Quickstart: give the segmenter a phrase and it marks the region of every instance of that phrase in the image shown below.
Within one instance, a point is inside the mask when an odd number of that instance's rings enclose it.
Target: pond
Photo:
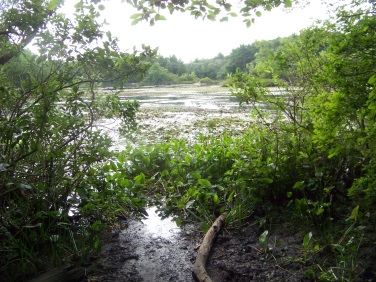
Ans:
[[[237,134],[245,128],[250,120],[250,107],[245,106],[239,107],[239,100],[231,95],[227,88],[218,86],[191,86],[187,86],[152,88],[128,89],[119,92],[120,98],[124,100],[137,100],[140,104],[140,110],[137,116],[138,122],[138,126],[137,130],[133,132],[129,132],[125,135],[119,135],[118,129],[120,124],[119,120],[102,120],[98,127],[107,131],[115,142],[112,150],[119,151],[128,146],[133,146],[146,145],[158,142],[168,141],[172,139],[186,138],[188,141],[193,142],[202,134],[214,136],[219,135],[225,132],[230,135]]]

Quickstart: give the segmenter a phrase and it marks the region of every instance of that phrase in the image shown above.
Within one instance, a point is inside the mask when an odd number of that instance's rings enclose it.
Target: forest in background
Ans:
[[[271,40],[267,40],[257,41],[251,44],[242,45],[232,50],[228,57],[220,53],[210,59],[197,59],[189,63],[185,63],[174,55],[169,57],[158,56],[152,63],[150,68],[143,77],[134,77],[129,79],[128,83],[133,83],[139,85],[167,85],[183,83],[187,84],[200,82],[205,84],[226,83],[227,75],[230,73],[234,74],[236,70],[250,72],[253,76],[261,78],[264,84],[270,86],[274,85],[272,76],[258,71],[254,68],[258,63],[263,61],[272,53],[278,52],[278,48],[289,41],[291,41],[298,35],[293,35],[287,38],[278,38]]]
[[[257,44],[274,42],[259,42],[236,49],[228,57],[247,50],[256,57],[248,62],[223,64],[225,73],[231,70],[226,82],[233,95],[252,106],[253,123],[248,124],[247,130],[236,136],[223,135],[218,138],[202,135],[195,145],[180,139],[145,147],[129,148],[118,154],[110,150],[112,139],[95,129],[95,123],[102,118],[118,118],[124,132],[136,128],[137,102],[121,101],[116,93],[101,93],[100,89],[107,85],[120,88],[137,77],[148,79],[154,85],[152,68],[161,69],[154,74],[176,72],[179,77],[184,76],[157,56],[157,51],[145,46],[141,52],[126,53],[119,51],[116,40],[109,32],[104,33],[96,19],[104,6],[100,0],[78,1],[74,20],[55,12],[62,2],[57,0],[1,1],[0,34],[0,213],[0,271],[4,279],[19,281],[40,273],[51,265],[82,265],[101,247],[100,234],[122,217],[142,212],[148,202],[158,203],[163,213],[176,215],[180,223],[193,220],[206,228],[221,211],[229,211],[226,225],[238,229],[257,220],[263,230],[259,245],[267,252],[266,240],[269,228],[275,222],[285,222],[299,228],[302,234],[302,255],[297,260],[312,267],[306,273],[307,279],[323,281],[347,281],[374,279],[371,255],[375,249],[376,167],[375,163],[376,107],[376,82],[375,57],[376,8],[374,1],[354,0],[351,6],[333,0],[337,7],[336,16],[328,22],[309,28],[290,38],[275,40],[277,47],[253,49]],[[224,1],[211,6],[205,1],[129,2],[140,9],[134,20],[147,20],[151,23],[163,19],[158,11],[166,9],[170,12],[185,10],[197,18],[203,16],[213,19],[223,11],[230,13],[232,6]],[[288,8],[297,1],[245,1],[241,13],[247,25],[251,25],[251,14],[260,15],[260,9],[269,10],[282,5]],[[198,71],[201,60],[186,66],[188,75],[203,76],[213,81],[215,73]],[[30,53],[25,48],[33,39],[39,54]],[[278,87],[285,95],[273,95],[268,89],[269,84]],[[222,60],[220,56],[201,64]],[[223,75],[217,68],[215,80]],[[367,259],[359,260],[364,253]]]

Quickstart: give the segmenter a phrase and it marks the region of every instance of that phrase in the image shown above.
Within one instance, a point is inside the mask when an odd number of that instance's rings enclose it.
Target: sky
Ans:
[[[304,9],[296,9],[291,12],[287,12],[282,9],[276,9],[262,14],[250,28],[247,28],[241,16],[234,18],[230,17],[228,22],[224,22],[196,19],[188,13],[175,12],[172,16],[165,10],[166,21],[157,21],[153,27],[146,22],[141,22],[132,26],[130,16],[138,12],[128,4],[113,0],[104,3],[106,8],[101,14],[109,24],[104,28],[111,31],[112,35],[118,37],[121,51],[132,51],[133,47],[140,48],[141,44],[159,48],[159,54],[165,57],[174,55],[186,63],[199,59],[210,59],[221,53],[226,56],[230,54],[232,50],[243,44],[251,44],[257,40],[268,40],[280,37],[286,37],[312,25],[316,19],[327,19],[326,8],[320,4],[321,1],[316,0]]]

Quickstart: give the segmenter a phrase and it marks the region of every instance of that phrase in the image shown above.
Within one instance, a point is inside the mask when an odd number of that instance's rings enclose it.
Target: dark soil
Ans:
[[[191,269],[196,257],[196,252],[205,234],[197,227],[187,225],[183,228],[178,228],[171,219],[162,220],[156,215],[155,208],[149,211],[149,218],[142,220],[130,220],[121,228],[104,234],[104,245],[101,253],[86,271],[86,281],[94,282],[99,281],[145,281],[149,282],[160,281],[189,282],[194,281]],[[291,224],[275,221],[279,224],[268,224],[269,233],[265,244],[261,245],[259,241],[260,236],[265,230],[265,225],[251,225],[239,231],[225,228],[218,237],[211,251],[206,268],[209,275],[214,282],[241,281],[281,281],[285,282],[310,281],[334,281],[332,280],[315,280],[306,276],[315,263],[309,256],[304,256],[303,247],[303,235],[296,227],[292,229]],[[337,281],[376,281],[375,247],[371,247],[360,253],[357,269],[357,279],[334,280]],[[325,257],[325,261],[333,266],[330,257]]]
[[[267,237],[269,237],[267,246],[261,246],[259,242],[259,237],[262,232],[249,229],[242,232],[225,232],[219,237],[213,250],[207,268],[208,272],[214,281],[311,281],[303,273],[308,270],[309,262],[305,262],[301,259],[302,253],[302,242],[301,235],[284,228],[280,228]]]
[[[126,230],[119,232],[109,232],[106,236],[105,243],[100,257],[91,268],[88,273],[88,281],[195,281],[191,272],[191,267],[195,260],[195,252],[204,234],[199,231],[187,227],[172,233],[169,237],[157,232],[150,234],[145,228],[145,224],[139,221],[130,221]],[[207,266],[208,273],[215,282],[228,281],[310,281],[304,274],[310,264],[301,260],[302,236],[281,225],[268,235],[268,247],[262,247],[259,242],[259,237],[262,231],[257,228],[248,228],[242,231],[224,230],[213,247]]]

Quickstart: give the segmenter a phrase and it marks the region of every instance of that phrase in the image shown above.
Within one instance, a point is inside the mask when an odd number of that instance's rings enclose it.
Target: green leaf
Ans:
[[[81,1],[77,3],[76,3],[74,7],[77,9],[75,10],[79,10],[83,8],[83,2]]]
[[[201,177],[201,175],[199,173],[195,172],[194,172],[191,174],[194,179],[200,179]]]
[[[317,210],[316,215],[321,215],[324,211],[325,210],[321,207]]]
[[[273,179],[267,178],[262,178],[261,177],[260,182],[264,183],[269,184],[273,183]]]
[[[228,202],[230,202],[233,198],[235,194],[235,191],[232,191],[227,199]]]
[[[341,253],[344,253],[345,251],[345,247],[341,246],[343,245],[335,244],[331,244],[331,246],[332,246],[338,251]]]
[[[138,19],[142,17],[142,14],[134,14],[130,16],[130,19]]]
[[[111,170],[116,171],[117,171],[117,165],[113,162],[111,160],[110,165]]]
[[[119,153],[117,159],[120,163],[124,163],[126,160],[125,154],[123,153]]]
[[[141,184],[145,183],[145,181],[146,179],[144,174],[142,173],[140,173],[140,174],[135,177],[134,176],[134,180],[137,184]]]
[[[215,194],[213,196],[214,203],[217,205],[219,205],[220,201],[218,196],[219,195]]]
[[[208,19],[212,21],[215,21],[216,17],[216,16],[213,12],[209,11],[209,14],[207,16]]]
[[[295,183],[293,187],[293,189],[297,189],[301,188],[304,184],[304,181],[299,181]]]
[[[166,16],[165,18],[164,16],[160,14],[156,14],[155,16],[155,20],[158,21],[162,20],[166,20]]]
[[[100,221],[95,221],[91,226],[90,228],[95,231],[102,231],[108,226]]]
[[[209,181],[205,179],[198,179],[198,183],[202,186],[205,187],[209,187],[211,185],[210,181]]]
[[[172,14],[174,10],[174,5],[173,4],[169,2],[167,5],[167,6],[169,10],[170,14]]]
[[[373,110],[375,110],[376,108],[376,103],[372,102],[373,103],[369,103],[368,108],[368,109]]]
[[[333,152],[328,155],[328,159],[330,159],[338,155],[339,154],[338,150],[334,150]]]
[[[191,200],[186,203],[186,207],[184,208],[188,209],[189,208],[194,204],[195,200]]]
[[[376,83],[376,75],[373,75],[373,76],[369,78],[368,83],[373,85],[374,84]]]
[[[268,230],[265,230],[260,236],[259,238],[259,242],[261,245],[265,245],[266,243],[267,236],[268,234]]]
[[[307,233],[304,237],[303,242],[303,246],[305,250],[306,248],[306,251],[309,247],[310,242],[312,238],[312,232]]]
[[[149,156],[144,156],[142,160],[143,161],[143,165],[147,166],[150,165],[151,160]]]
[[[100,244],[101,246],[100,241],[98,237],[94,237],[94,244],[93,245],[95,250],[99,250],[100,248]]]
[[[127,187],[127,188],[131,187],[131,183],[130,180],[125,178],[126,179],[122,179],[119,183],[120,186],[123,187]]]
[[[131,24],[132,26],[137,24],[140,20],[138,19],[136,19],[132,21]]]
[[[163,177],[167,175],[169,175],[169,171],[168,170],[164,170],[163,172],[162,170],[161,176]]]
[[[287,8],[292,7],[292,1],[290,0],[284,0],[285,7]]]
[[[257,11],[256,14],[257,17],[261,17],[262,15],[261,11]]]
[[[101,3],[98,7],[99,10],[101,11],[105,10],[105,6],[102,4]]]
[[[357,220],[359,212],[359,205],[357,206],[353,209],[349,218],[350,219],[354,220],[355,221]]]
[[[110,31],[107,31],[106,34],[107,37],[111,42],[112,38],[111,40],[112,36],[112,35]]]
[[[63,3],[63,0],[53,0],[49,2],[48,5],[48,9],[52,11],[54,10]]]

